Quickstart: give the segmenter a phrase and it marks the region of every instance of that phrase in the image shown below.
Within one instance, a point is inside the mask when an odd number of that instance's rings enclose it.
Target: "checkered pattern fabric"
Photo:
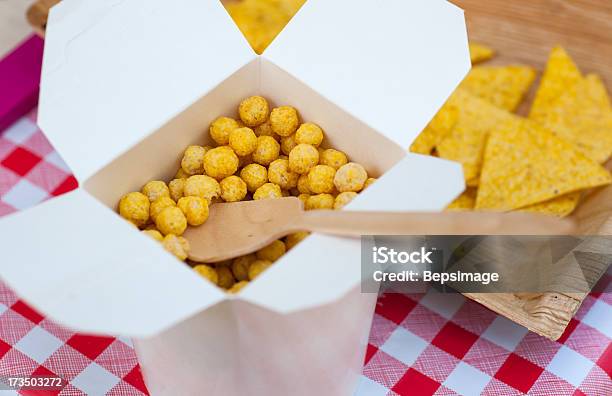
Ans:
[[[607,292],[590,294],[560,340],[554,342],[538,336],[460,295],[430,293],[415,295],[386,294],[379,298],[371,332],[363,373],[357,396],[399,395],[552,395],[612,395],[612,276],[606,274],[599,289]],[[136,395],[147,394],[132,346],[128,338],[96,337],[75,333],[52,322],[26,305],[8,288],[0,283],[0,376],[44,374],[57,375],[69,382],[59,395]],[[33,113],[22,118],[0,136],[0,216],[23,209],[77,187],[69,170],[35,125]]]

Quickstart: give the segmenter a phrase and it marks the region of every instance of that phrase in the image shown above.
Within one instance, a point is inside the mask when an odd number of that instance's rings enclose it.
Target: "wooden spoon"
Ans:
[[[326,210],[304,211],[302,202],[294,197],[230,203],[215,204],[210,207],[210,214],[206,223],[198,227],[189,227],[183,236],[192,244],[189,259],[198,262],[217,262],[251,253],[288,234],[298,231],[311,231],[329,234],[357,237],[363,235],[565,235],[574,233],[575,225],[571,221],[547,216],[518,213],[449,212],[435,213],[336,211]]]

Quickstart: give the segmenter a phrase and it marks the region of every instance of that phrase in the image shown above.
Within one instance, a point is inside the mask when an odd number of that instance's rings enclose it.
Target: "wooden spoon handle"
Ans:
[[[318,210],[306,212],[294,226],[297,229],[344,236],[377,235],[565,235],[575,233],[575,224],[569,220],[546,216],[525,213],[459,212],[428,213],[339,211]]]

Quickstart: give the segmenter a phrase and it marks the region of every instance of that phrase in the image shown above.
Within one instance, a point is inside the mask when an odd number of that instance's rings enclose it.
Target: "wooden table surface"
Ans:
[[[545,63],[552,45],[560,44],[566,48],[576,60],[584,73],[596,72],[602,76],[610,89],[612,87],[612,1],[608,0],[451,0],[466,11],[470,39],[490,46],[498,50],[498,57],[491,63],[496,64],[521,63],[542,67]]]

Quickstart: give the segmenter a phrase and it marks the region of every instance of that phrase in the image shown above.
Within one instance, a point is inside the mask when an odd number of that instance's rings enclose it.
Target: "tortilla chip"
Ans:
[[[555,107],[555,104],[562,95],[569,91],[573,91],[582,79],[582,74],[572,59],[562,47],[558,46],[552,50],[538,90],[535,97],[529,116],[531,120],[540,121],[546,118],[547,114]]]
[[[477,187],[479,183],[479,178],[480,174],[479,172],[478,176],[467,180],[465,182],[468,187]]]
[[[521,208],[519,211],[544,214],[560,217],[565,217],[569,215],[574,211],[578,204],[582,195],[582,192],[573,192],[551,200]]]
[[[417,137],[410,147],[410,152],[421,154],[431,155],[434,149],[445,137],[449,135],[456,123],[458,118],[458,109],[452,103],[446,103],[438,113],[434,117],[429,124]]]
[[[514,116],[513,121],[502,124],[491,133],[487,144],[475,209],[496,210],[503,211],[517,209],[556,198],[569,193],[589,188],[610,184],[612,180],[610,173],[600,165],[579,153],[570,143],[558,138],[551,132],[537,124]]]
[[[508,111],[514,112],[520,104],[533,83],[535,79],[536,75],[535,69],[525,66],[509,66],[503,67],[482,66],[478,67],[474,67],[459,86],[474,95]]]
[[[572,89],[563,94],[555,103],[548,113],[540,117],[539,122],[558,136],[573,144],[583,155],[600,163],[606,162],[612,155],[612,110],[609,105],[609,99],[603,83],[595,76],[590,76],[582,80]]]
[[[494,57],[495,53],[492,49],[481,44],[475,43],[470,43],[469,46],[471,60],[472,64],[480,63],[490,59]]]
[[[588,89],[587,93],[589,102],[595,107],[602,109],[610,109],[612,106],[611,101],[609,96],[605,85],[601,79],[601,77],[595,74],[590,74],[585,77],[586,82],[587,80]]]
[[[436,146],[439,157],[461,163],[463,167],[465,179],[470,186],[478,185],[478,181],[482,164],[482,158],[485,145],[489,132],[495,129],[497,125],[513,118],[512,114],[491,104],[484,100],[474,96],[462,89],[458,89],[448,101],[459,109],[459,114],[457,122],[451,133]]]
[[[226,7],[228,12],[255,51],[259,54],[263,52],[299,9],[303,5],[305,0],[243,0],[239,2],[227,2]]]
[[[476,188],[468,188],[450,204],[447,206],[446,210],[451,211],[466,211],[473,210],[475,205],[477,190]]]

